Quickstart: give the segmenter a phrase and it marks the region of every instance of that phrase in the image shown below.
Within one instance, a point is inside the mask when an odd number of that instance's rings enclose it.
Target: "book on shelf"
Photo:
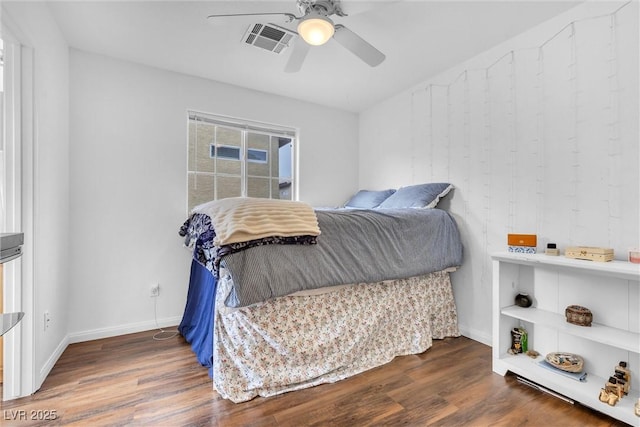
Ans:
[[[559,374],[577,381],[583,382],[587,382],[587,372],[579,372],[577,373],[565,371],[555,367],[551,364],[546,361],[547,360],[543,360],[537,363],[542,367],[547,369],[555,373]]]

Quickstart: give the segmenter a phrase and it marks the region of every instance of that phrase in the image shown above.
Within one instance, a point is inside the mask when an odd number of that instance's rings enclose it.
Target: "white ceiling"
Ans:
[[[300,16],[294,1],[148,1],[56,1],[48,3],[63,33],[71,47],[143,64],[350,111],[359,112],[380,101],[409,88],[576,5],[577,1],[536,1],[526,0],[494,1],[417,0],[411,1],[380,1],[342,0],[342,6],[348,17],[333,17],[335,22],[343,24],[386,54],[386,61],[373,69],[333,40],[323,46],[312,47],[300,72],[293,74],[283,72],[291,49],[287,49],[280,55],[248,45],[241,40],[250,24],[269,22],[294,29],[294,24],[286,24],[284,17],[225,18],[214,21],[207,20],[207,15],[224,13],[287,12]]]

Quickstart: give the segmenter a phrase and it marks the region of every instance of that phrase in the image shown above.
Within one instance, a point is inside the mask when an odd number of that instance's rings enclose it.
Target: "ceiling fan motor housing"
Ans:
[[[298,8],[303,15],[306,15],[314,12],[320,15],[325,16],[337,15],[340,16],[348,16],[341,10],[340,0],[297,0],[297,4]]]

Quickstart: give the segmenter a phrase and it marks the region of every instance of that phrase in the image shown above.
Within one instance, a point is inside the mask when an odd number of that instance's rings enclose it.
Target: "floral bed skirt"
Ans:
[[[287,296],[237,309],[228,309],[223,305],[231,286],[229,275],[221,275],[216,296],[214,321],[213,378],[215,388],[221,396],[235,402],[247,401],[257,396],[271,396],[316,385],[338,381],[389,362],[396,356],[421,353],[432,345],[432,339],[459,336],[456,308],[448,272],[443,271],[417,277],[369,284],[355,284],[336,288],[334,291],[312,296]]]

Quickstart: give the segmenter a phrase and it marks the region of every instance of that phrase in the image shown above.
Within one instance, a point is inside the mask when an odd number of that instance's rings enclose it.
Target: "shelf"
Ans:
[[[593,322],[591,327],[579,326],[566,322],[565,317],[561,314],[530,307],[531,308],[524,308],[517,306],[502,307],[501,314],[531,323],[556,329],[559,332],[579,337],[600,343],[620,348],[635,353],[640,353],[640,334],[625,330],[610,327]]]
[[[640,419],[634,414],[634,405],[640,396],[638,391],[631,390],[628,396],[623,397],[614,407],[599,401],[600,389],[604,387],[606,379],[588,373],[586,382],[581,382],[553,372],[537,364],[544,358],[540,357],[533,359],[524,355],[513,355],[503,354],[500,358],[494,361],[494,371],[498,372],[505,371],[510,371],[514,373],[572,399],[584,405],[632,425],[640,425]]]
[[[584,260],[573,259],[562,256],[551,256],[543,254],[526,254],[506,252],[499,252],[492,255],[493,259],[517,264],[535,266],[546,266],[579,270],[585,273],[595,274],[635,281],[640,281],[640,264],[636,264],[625,261],[614,260],[609,262],[599,262]]]
[[[491,254],[493,269],[493,372],[504,375],[509,371],[554,392],[629,424],[640,427],[640,418],[635,416],[634,407],[640,394],[636,387],[614,407],[599,401],[600,391],[606,382],[607,369],[600,369],[602,361],[593,362],[586,382],[581,382],[540,366],[541,357],[533,359],[525,355],[510,355],[504,351],[511,343],[510,329],[521,321],[534,326],[536,346],[543,348],[556,347],[559,333],[571,344],[563,350],[571,352],[573,348],[598,352],[599,357],[608,354],[610,349],[618,354],[624,350],[636,364],[640,354],[640,333],[637,322],[640,293],[640,265],[624,261],[596,262],[542,254],[525,254],[505,252]],[[590,302],[597,311],[606,309],[613,300],[624,299],[630,302],[617,307],[621,310],[619,319],[612,323],[615,327],[596,322],[588,327],[576,325],[566,322],[564,310],[551,308],[563,306],[565,296],[588,288]],[[512,304],[516,288],[534,293],[541,309],[536,307],[523,308]],[[535,326],[550,329],[553,333],[535,330]],[[637,367],[632,367],[632,375],[638,375]],[[600,286],[604,279],[611,286]]]

